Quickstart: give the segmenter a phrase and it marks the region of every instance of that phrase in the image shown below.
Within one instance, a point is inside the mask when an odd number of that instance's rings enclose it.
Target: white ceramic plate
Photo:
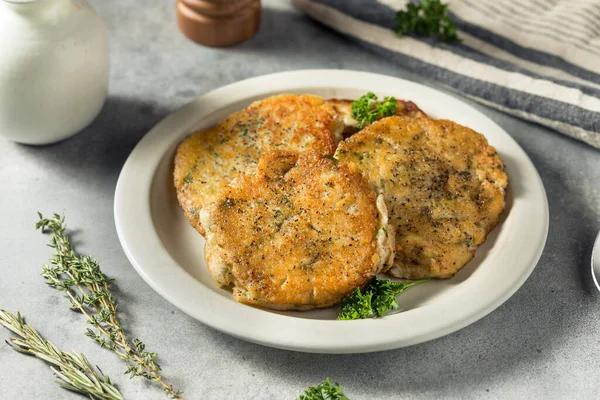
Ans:
[[[304,70],[267,75],[238,82],[207,93],[161,121],[141,140],[124,165],[117,184],[114,203],[116,228],[124,250],[136,270],[149,285],[170,302],[191,316],[214,328],[239,338],[269,346],[308,352],[335,353],[353,353],[386,350],[414,344],[440,337],[462,328],[481,318],[502,304],[521,286],[533,270],[543,250],[548,231],[548,209],[546,196],[540,177],[526,154],[505,131],[480,112],[451,96],[415,83],[391,77],[362,72],[337,70]],[[478,249],[475,258],[452,279],[432,282],[414,287],[399,297],[402,312],[379,319],[337,322],[335,308],[305,312],[274,312],[240,304],[232,300],[231,293],[216,286],[209,274],[203,256],[204,239],[187,223],[177,202],[172,180],[172,166],[175,149],[179,142],[193,131],[209,127],[255,100],[279,93],[311,93],[327,97],[355,99],[369,91],[411,100],[432,117],[452,119],[485,134],[505,162],[510,181],[507,197],[507,207],[500,224],[490,235],[486,243]]]

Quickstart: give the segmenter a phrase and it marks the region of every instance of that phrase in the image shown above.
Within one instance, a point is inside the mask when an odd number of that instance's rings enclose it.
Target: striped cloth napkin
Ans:
[[[451,19],[457,23],[461,43],[446,44],[429,38],[397,37],[393,31],[396,11],[405,8],[407,0],[292,0],[296,6],[315,19],[406,68],[435,80],[439,83],[481,103],[521,118],[538,123],[594,146],[600,149],[600,0],[446,0]]]

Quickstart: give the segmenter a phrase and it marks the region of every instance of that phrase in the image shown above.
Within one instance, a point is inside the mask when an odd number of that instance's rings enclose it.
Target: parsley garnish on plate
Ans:
[[[385,96],[383,102],[377,102],[377,97],[373,92],[369,92],[362,96],[351,104],[352,114],[353,118],[358,122],[358,128],[359,130],[379,119],[386,117],[395,115],[397,106],[395,97],[389,96]]]
[[[301,396],[300,394],[299,400],[349,400],[342,391],[341,387],[338,383],[332,384],[328,377],[326,380],[318,386],[314,387],[309,387]]]
[[[429,281],[431,279],[424,279],[407,282],[403,282],[379,279],[375,276],[367,287],[362,291],[358,288],[344,298],[341,303],[341,309],[337,319],[342,320],[350,320],[382,317],[387,311],[398,309],[398,304],[396,296],[405,291],[412,286]]]
[[[460,40],[457,34],[457,27],[450,19],[447,12],[448,4],[442,4],[440,0],[422,0],[418,3],[408,3],[406,9],[396,13],[396,32],[398,36],[409,34],[427,37],[435,36],[442,41],[448,43]]]

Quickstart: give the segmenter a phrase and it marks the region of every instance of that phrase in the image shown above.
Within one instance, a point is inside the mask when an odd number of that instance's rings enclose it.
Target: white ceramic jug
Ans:
[[[97,116],[107,96],[109,73],[109,59],[108,36],[105,26],[84,0],[0,0],[0,135],[21,143],[32,144],[46,144],[58,141],[73,135],[85,127]]]

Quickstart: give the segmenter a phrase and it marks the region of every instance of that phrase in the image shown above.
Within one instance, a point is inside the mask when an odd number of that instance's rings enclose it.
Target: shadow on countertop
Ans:
[[[94,176],[116,176],[132,150],[142,137],[157,123],[171,111],[158,107],[155,103],[120,97],[108,97],[100,113],[92,123],[74,136],[57,143],[43,146],[34,146],[11,143],[28,156],[35,157],[36,161],[53,169],[70,171],[74,168],[92,171]]]

